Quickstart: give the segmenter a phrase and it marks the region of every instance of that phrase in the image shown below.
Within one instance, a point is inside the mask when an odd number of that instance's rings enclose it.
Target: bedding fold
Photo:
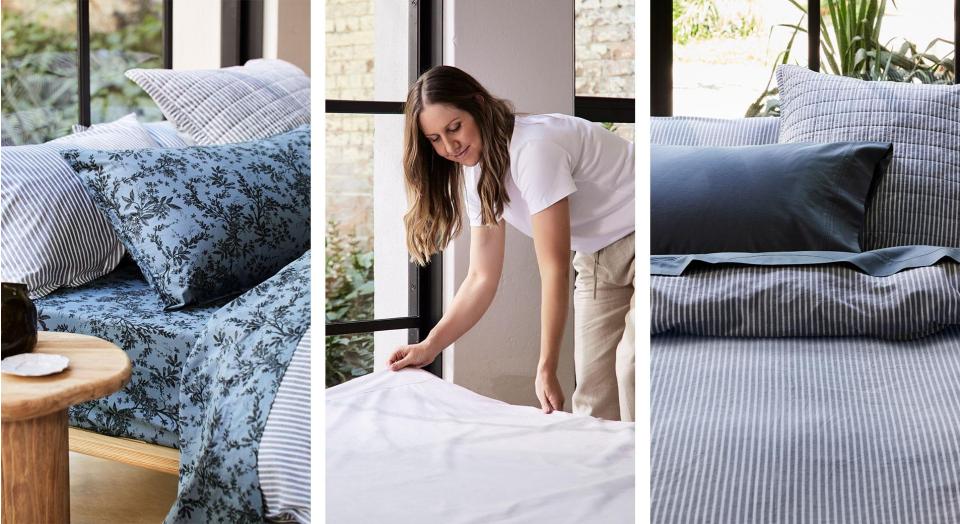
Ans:
[[[342,524],[366,523],[523,524],[534,522],[598,524],[634,523],[634,484],[635,428],[633,423],[603,420],[559,411],[547,415],[535,407],[512,405],[479,395],[419,369],[406,369],[398,372],[382,371],[357,378],[326,390],[326,522]]]
[[[211,317],[195,345],[185,360],[180,391],[180,477],[177,498],[165,521],[169,524],[200,522],[259,523],[264,521],[265,505],[257,467],[257,459],[261,438],[280,385],[297,347],[310,325],[310,255],[309,251],[269,279],[225,305]]]
[[[692,267],[679,277],[651,276],[652,335],[667,333],[712,336],[767,337],[864,336],[901,340],[912,339],[938,332],[947,326],[960,324],[960,263],[948,259],[935,265],[907,270],[885,277],[874,277],[843,266],[823,265],[777,267],[749,266]]]
[[[960,247],[954,248],[931,246],[900,246],[861,252],[821,251],[806,251],[743,253],[734,252],[674,255],[651,255],[651,275],[679,276],[689,268],[708,264],[717,266],[726,265],[785,266],[841,264],[858,269],[865,274],[877,277],[889,276],[907,269],[930,266],[948,258],[960,264]]]

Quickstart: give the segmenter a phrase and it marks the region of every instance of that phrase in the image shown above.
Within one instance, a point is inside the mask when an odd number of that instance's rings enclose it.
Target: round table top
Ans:
[[[2,419],[6,421],[23,420],[51,414],[62,410],[72,405],[108,395],[119,390],[130,379],[131,363],[125,352],[113,344],[93,336],[65,333],[40,331],[34,352],[64,355],[70,359],[66,370],[56,374],[38,377],[22,377],[3,373],[0,379],[2,383]]]

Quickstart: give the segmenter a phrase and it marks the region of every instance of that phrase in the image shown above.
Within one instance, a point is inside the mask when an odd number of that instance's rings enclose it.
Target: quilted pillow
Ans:
[[[779,88],[782,112],[779,137],[780,143],[793,142],[879,141],[894,143],[894,153],[886,175],[880,179],[869,203],[860,246],[867,250],[903,245],[927,245],[960,248],[960,104],[960,85],[924,85],[888,82],[874,82],[816,73],[798,66],[780,66],[776,74]]]
[[[70,150],[60,152],[80,177],[97,206],[106,215],[119,237],[168,310],[213,301],[254,287],[310,248],[310,129],[307,125],[271,138],[237,144],[169,149],[108,151]]]
[[[310,79],[297,67],[281,60],[256,59],[248,61],[245,65],[209,70],[131,69],[124,74],[143,88],[152,98],[166,118],[201,145],[225,144],[268,137],[310,123]]]
[[[58,153],[60,149],[75,147],[106,149],[124,148],[129,149],[157,147],[156,143],[132,114],[110,123],[99,125],[94,129],[54,140],[45,144],[2,147],[0,167],[0,222],[4,226],[0,238],[0,263],[3,281],[26,283],[31,298],[39,298],[61,287],[79,286],[107,274],[115,268],[126,252],[109,223],[93,203],[76,175]]]

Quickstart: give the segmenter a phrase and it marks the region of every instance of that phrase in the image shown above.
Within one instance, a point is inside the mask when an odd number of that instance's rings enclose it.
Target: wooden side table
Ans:
[[[115,345],[95,337],[68,333],[40,332],[35,352],[65,355],[70,359],[68,369],[58,374],[42,377],[22,377],[2,374],[2,476],[2,521],[12,523],[69,523],[69,488],[67,410],[69,406],[104,396],[119,390],[130,379],[131,363],[126,354]]]

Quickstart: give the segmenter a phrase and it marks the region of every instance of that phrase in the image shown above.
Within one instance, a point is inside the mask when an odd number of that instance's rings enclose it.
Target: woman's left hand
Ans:
[[[564,393],[555,372],[545,371],[538,371],[535,381],[535,388],[537,396],[540,401],[544,413],[548,414],[554,411],[562,411],[564,403]]]

